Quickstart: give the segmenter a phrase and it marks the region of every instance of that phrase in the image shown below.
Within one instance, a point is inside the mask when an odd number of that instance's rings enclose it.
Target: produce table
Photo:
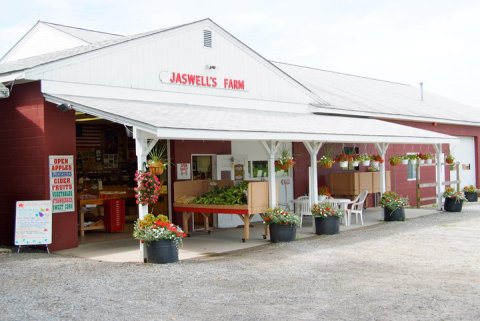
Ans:
[[[242,219],[244,226],[242,242],[248,240],[250,235],[249,231],[251,218],[255,214],[262,214],[268,209],[268,182],[249,182],[247,192],[248,203],[244,205],[222,205],[198,204],[174,202],[173,207],[174,212],[182,212],[182,217],[183,229],[185,233],[189,233],[188,223],[193,213],[200,213],[204,218],[204,229],[210,234],[209,222],[208,221],[209,215],[216,214],[222,214],[237,215]],[[222,186],[234,185],[232,181],[215,181],[204,180],[200,181],[183,181],[174,183],[174,199],[177,200],[184,198],[194,197],[202,195],[212,187],[212,183]]]

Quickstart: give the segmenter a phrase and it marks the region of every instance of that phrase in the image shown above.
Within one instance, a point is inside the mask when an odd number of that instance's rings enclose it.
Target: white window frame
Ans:
[[[416,168],[417,164],[411,164],[410,161],[407,165],[407,181],[415,181],[416,179]],[[412,152],[410,152],[405,154],[409,155],[416,154],[418,153]],[[414,174],[413,175],[413,177],[410,177],[410,173]],[[419,174],[419,179],[420,177],[420,172]],[[418,163],[418,160],[417,161]]]

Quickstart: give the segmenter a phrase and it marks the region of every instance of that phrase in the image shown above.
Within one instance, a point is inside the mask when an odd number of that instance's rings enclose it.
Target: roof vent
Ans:
[[[212,32],[209,30],[204,30],[204,47],[212,48]]]

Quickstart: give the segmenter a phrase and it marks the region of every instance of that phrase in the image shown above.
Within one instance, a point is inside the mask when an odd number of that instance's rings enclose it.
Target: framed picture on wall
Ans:
[[[180,180],[187,180],[191,179],[191,164],[189,163],[179,163],[176,165],[177,171],[177,179]]]

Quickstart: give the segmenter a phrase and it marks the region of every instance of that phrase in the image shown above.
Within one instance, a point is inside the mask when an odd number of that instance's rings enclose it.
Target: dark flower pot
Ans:
[[[459,201],[458,201],[454,198],[445,198],[444,206],[444,210],[450,212],[461,212],[463,203],[463,200]]]
[[[280,242],[287,242],[294,241],[296,238],[296,226],[291,224],[287,225],[279,224],[270,224],[269,226],[270,234],[270,238],[271,242],[275,243]]]
[[[317,235],[330,235],[337,234],[341,231],[339,229],[340,223],[340,219],[337,217],[330,216],[326,218],[319,217],[315,217],[315,230]]]
[[[478,200],[478,196],[476,192],[464,192],[465,196],[465,197],[468,201],[469,202],[477,202]]]
[[[147,255],[147,262],[150,263],[164,264],[167,263],[173,263],[178,261],[178,249],[174,240],[160,240],[154,241],[149,243],[146,247]]]
[[[384,220],[387,221],[404,221],[405,219],[405,211],[403,207],[401,208],[397,208],[393,210],[386,208],[384,208]]]

